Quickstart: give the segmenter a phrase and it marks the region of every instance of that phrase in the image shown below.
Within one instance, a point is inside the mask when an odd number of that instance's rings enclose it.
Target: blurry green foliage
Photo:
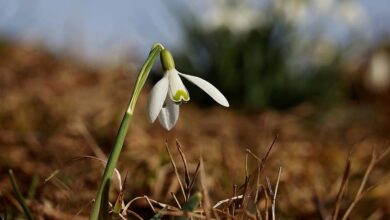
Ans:
[[[278,109],[284,109],[295,106],[303,102],[310,102],[324,106],[333,105],[343,99],[345,91],[339,70],[339,58],[337,54],[325,65],[308,65],[301,68],[291,68],[289,57],[299,35],[295,35],[295,27],[271,15],[268,22],[259,24],[244,32],[237,33],[226,27],[222,26],[209,30],[202,28],[194,18],[181,20],[186,39],[185,51],[177,53],[175,59],[181,72],[198,75],[209,81],[222,91],[233,106],[240,106],[245,109],[253,110],[271,107]],[[192,89],[190,84],[186,84],[191,91],[191,99],[207,105],[212,101],[197,89]]]

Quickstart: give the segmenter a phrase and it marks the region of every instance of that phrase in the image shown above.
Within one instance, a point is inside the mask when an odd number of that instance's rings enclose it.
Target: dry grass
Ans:
[[[257,114],[243,114],[238,110],[224,109],[217,107],[202,109],[191,103],[183,106],[178,124],[172,132],[166,132],[157,124],[149,124],[146,119],[145,109],[147,98],[146,91],[140,99],[118,168],[124,177],[128,172],[123,198],[126,203],[139,196],[143,198],[132,201],[130,216],[150,217],[154,214],[150,204],[159,209],[158,203],[176,207],[186,201],[191,193],[201,191],[204,195],[202,205],[204,212],[194,214],[208,217],[233,218],[253,218],[272,219],[272,206],[276,197],[276,218],[303,219],[327,219],[337,215],[339,220],[347,212],[351,219],[390,219],[390,190],[389,160],[385,158],[373,168],[369,160],[373,148],[380,153],[388,149],[389,116],[369,106],[352,104],[332,110],[322,111],[311,106],[303,105],[286,112],[265,111]],[[18,213],[19,206],[13,194],[7,175],[8,169],[13,169],[22,191],[26,195],[34,175],[39,177],[35,197],[27,201],[35,217],[50,219],[85,219],[90,208],[90,201],[94,197],[103,163],[93,160],[73,160],[83,156],[93,156],[104,160],[112,145],[119,122],[130,94],[132,82],[128,68],[123,66],[100,70],[96,70],[78,65],[65,58],[57,58],[33,48],[1,47],[0,55],[0,213]],[[170,152],[176,163],[176,169],[172,169],[170,157],[164,146],[166,141],[171,150],[179,139],[182,147]],[[116,202],[120,191],[118,181],[114,179],[111,201]],[[277,134],[278,138],[264,165],[263,159]],[[44,182],[56,169],[60,172],[49,181]],[[284,168],[278,181],[278,172],[280,167]],[[276,196],[275,182],[280,182]],[[369,176],[364,174],[369,165]],[[224,202],[215,208],[219,200]],[[353,152],[348,160],[348,153]]]

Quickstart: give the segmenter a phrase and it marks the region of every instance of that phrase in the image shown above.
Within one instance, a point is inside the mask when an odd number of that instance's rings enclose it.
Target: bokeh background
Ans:
[[[186,83],[190,92],[191,102],[182,106],[178,125],[170,132],[165,132],[158,123],[150,124],[146,119],[145,108],[150,88],[162,75],[161,65],[157,62],[151,73],[149,83],[141,96],[119,165],[122,174],[129,173],[126,195],[127,199],[145,194],[163,202],[171,202],[170,192],[178,189],[164,147],[166,141],[173,149],[176,138],[180,141],[194,170],[200,156],[204,157],[211,197],[214,202],[232,196],[233,184],[242,184],[245,176],[245,148],[262,156],[276,135],[278,139],[264,175],[274,179],[280,166],[284,168],[278,206],[280,217],[296,219],[310,219],[323,218],[331,213],[348,153],[352,152],[352,175],[342,208],[346,208],[353,197],[374,147],[379,153],[389,145],[390,116],[390,7],[387,1],[344,0],[204,1],[114,1],[0,0],[0,198],[0,216],[20,216],[6,175],[8,168],[13,168],[25,193],[29,190],[32,180],[37,179],[36,193],[30,200],[35,213],[41,216],[61,219],[73,216],[94,197],[102,165],[94,160],[71,161],[74,157],[91,155],[102,158],[109,153],[136,76],[153,43],[160,42],[172,51],[179,71],[207,79],[224,93],[232,105],[229,109],[217,106],[209,97],[196,87]],[[352,214],[353,219],[387,219],[390,215],[388,199],[390,192],[389,159],[384,159],[370,178],[370,185],[379,184],[363,200]],[[62,172],[48,182],[43,181],[58,168]],[[147,204],[137,204],[136,208],[145,212]],[[81,211],[80,217],[88,215],[89,207]],[[117,191],[114,187],[112,192],[114,200]]]

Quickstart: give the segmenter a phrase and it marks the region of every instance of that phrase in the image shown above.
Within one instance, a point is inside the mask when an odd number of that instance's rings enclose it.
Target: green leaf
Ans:
[[[199,206],[202,197],[200,192],[197,192],[189,198],[187,202],[183,205],[182,210],[182,211],[187,212],[192,212],[196,210]],[[179,217],[175,217],[174,220],[185,220],[190,219],[186,216],[177,216]]]

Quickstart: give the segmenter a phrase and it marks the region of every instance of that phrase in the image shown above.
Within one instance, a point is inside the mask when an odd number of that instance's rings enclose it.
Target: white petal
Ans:
[[[181,79],[179,75],[179,73],[176,69],[172,69],[166,72],[167,76],[168,74],[169,82],[169,91],[170,97],[172,101],[180,103],[180,102],[184,101],[186,102],[190,100],[188,92]]]
[[[227,100],[221,92],[210,83],[205,80],[198,77],[185,74],[181,73],[178,73],[182,76],[191,82],[196,85],[200,88],[216,101],[218,103],[223,106],[228,107],[229,107],[229,104]]]
[[[148,101],[148,108],[149,118],[151,122],[154,122],[156,119],[163,106],[165,100],[167,96],[168,91],[169,83],[167,75],[164,75],[164,77],[156,83],[151,92],[150,97]]]
[[[167,97],[166,106],[162,108],[158,117],[159,121],[164,128],[169,131],[170,130],[171,130],[176,123],[178,119],[179,113],[179,105],[175,103],[168,98]]]

